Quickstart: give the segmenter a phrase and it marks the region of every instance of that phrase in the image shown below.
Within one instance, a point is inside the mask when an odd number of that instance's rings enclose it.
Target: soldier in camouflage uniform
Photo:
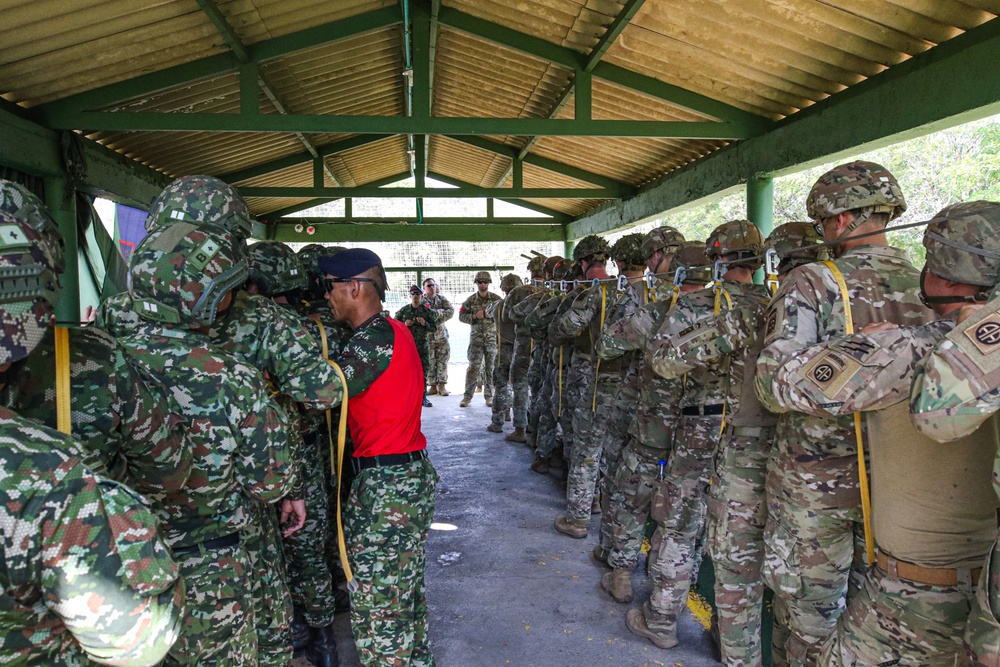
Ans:
[[[233,237],[215,225],[177,222],[153,230],[135,250],[131,268],[134,312],[143,318],[133,334],[119,339],[131,362],[158,391],[164,406],[190,423],[187,436],[195,455],[190,476],[184,488],[176,492],[147,494],[165,527],[168,541],[179,562],[188,590],[188,607],[181,638],[171,652],[171,664],[227,665],[258,664],[252,600],[253,562],[244,544],[252,524],[252,500],[271,504],[286,495],[298,474],[289,444],[288,418],[271,398],[260,372],[213,347],[207,331],[232,300],[234,288],[247,280],[247,264]]]
[[[439,287],[433,278],[426,278],[423,283],[424,293],[427,302],[437,315],[438,324],[430,339],[430,354],[428,366],[426,372],[429,389],[428,394],[446,396],[450,395],[446,387],[448,362],[450,358],[450,347],[447,328],[444,323],[453,317],[454,309],[447,298],[442,295]]]
[[[0,437],[4,448],[0,460],[0,557],[4,574],[0,628],[0,651],[6,663],[32,665],[88,665],[91,660],[133,667],[155,664],[162,660],[179,635],[185,591],[178,567],[160,536],[158,521],[137,493],[88,469],[82,461],[89,455],[79,442],[0,407]],[[48,330],[59,291],[58,273],[63,269],[62,241],[55,229],[38,233],[33,218],[21,210],[12,214],[0,210],[0,377],[1,390],[9,368],[29,356]]]
[[[424,384],[416,348],[402,323],[381,314],[386,277],[378,256],[368,250],[352,249],[319,260],[328,284],[328,297],[334,318],[347,324],[355,331],[338,358],[349,386],[348,420],[354,441],[352,464],[356,472],[344,517],[348,556],[355,577],[350,581],[352,626],[361,662],[366,667],[386,665],[434,666],[428,638],[428,615],[424,589],[425,545],[433,515],[437,475],[426,455],[426,439],[420,431],[420,405]]]
[[[499,296],[489,291],[490,275],[487,271],[480,271],[474,276],[478,291],[464,301],[459,311],[459,321],[471,326],[470,341],[467,354],[469,365],[467,370],[464,396],[459,407],[467,407],[471,402],[482,368],[483,376],[484,396],[487,406],[492,407],[493,389],[493,370],[496,364],[497,350],[497,335],[495,323],[486,313],[486,308],[493,302],[501,300]]]
[[[333,577],[326,551],[331,539],[329,488],[331,484],[329,438],[325,415],[318,411],[305,410],[286,396],[278,394],[274,397],[297,426],[291,434],[301,451],[301,471],[306,507],[305,522],[300,530],[284,537],[282,544],[283,559],[274,557],[259,559],[259,568],[274,568],[285,573],[267,588],[273,594],[282,589],[282,578],[286,580],[294,612],[291,628],[293,649],[304,652],[311,662],[322,667],[335,667],[337,663],[336,643],[332,627],[337,606]],[[310,285],[311,275],[294,252],[284,242],[264,241],[250,246],[248,291],[269,298],[285,310],[295,313],[304,305],[301,298]],[[327,335],[328,346],[334,345],[333,353],[339,351],[338,341],[342,334],[333,329]],[[301,320],[308,329],[317,323],[307,316]],[[270,573],[258,572],[259,579],[266,581],[275,577]],[[268,632],[280,635],[282,628],[271,628]],[[278,531],[276,525],[269,520],[272,532]],[[263,621],[276,617],[269,613]],[[328,252],[319,246],[320,255]]]
[[[654,372],[666,378],[676,378],[694,369],[722,365],[726,392],[725,425],[715,455],[709,490],[707,532],[715,573],[715,598],[718,617],[722,662],[729,667],[758,667],[762,664],[761,633],[763,534],[766,515],[764,483],[777,417],[764,409],[755,395],[751,376],[763,343],[763,319],[770,294],[766,287],[751,284],[753,270],[759,263],[757,244],[758,233],[754,235],[742,220],[717,229],[713,237],[721,242],[717,248],[709,238],[710,253],[725,260],[728,271],[723,275],[728,306],[717,316],[704,313],[695,319],[684,319],[687,310],[679,306],[663,329],[673,329],[650,359]],[[764,245],[781,250],[784,261],[779,269],[785,272],[816,257],[786,253],[822,241],[810,223],[788,223],[777,228]],[[778,262],[769,262],[769,280],[777,278]],[[682,335],[678,326],[686,327]]]
[[[611,547],[611,509],[612,485],[623,447],[627,441],[640,391],[640,368],[643,355],[640,350],[632,350],[617,358],[623,368],[621,382],[607,418],[607,437],[604,442],[600,468],[601,517],[599,543],[591,552],[595,560],[606,567]],[[621,260],[618,268],[629,278],[627,286],[608,315],[608,326],[632,314],[649,301],[651,294],[650,283],[662,269],[659,279],[663,279],[677,249],[685,238],[671,226],[662,226],[652,230],[642,237],[638,250],[639,256],[653,276],[649,281],[640,281],[638,272],[622,266]],[[624,257],[636,251],[630,242],[626,247],[622,238],[618,243],[624,244],[617,252]],[[634,266],[629,259],[624,259],[626,266]]]
[[[413,337],[420,355],[421,363],[426,375],[430,366],[430,339],[437,327],[437,314],[426,301],[423,297],[423,293],[418,286],[414,285],[409,288],[411,303],[401,308],[396,314],[395,318],[404,322]],[[425,395],[423,402],[423,407],[433,407]]]
[[[510,319],[507,313],[508,308],[507,299],[511,291],[523,285],[520,277],[511,273],[502,277],[500,285],[504,298],[487,306],[487,313],[494,321],[498,336],[498,357],[493,376],[494,392],[491,422],[486,430],[496,433],[503,433],[503,422],[508,419],[514,400],[511,384],[511,375],[516,337],[515,324]],[[521,406],[522,413],[525,406]]]
[[[884,235],[876,234],[907,207],[895,178],[880,165],[861,161],[842,165],[821,176],[808,195],[807,210],[827,241],[837,241],[834,263],[811,263],[793,270],[783,281],[768,311],[765,347],[758,360],[755,387],[764,406],[780,415],[767,481],[768,511],[764,575],[767,583],[786,606],[789,632],[786,648],[790,665],[814,665],[823,641],[833,633],[837,619],[844,609],[850,579],[853,589],[860,584],[861,555],[856,547],[863,533],[857,439],[852,416],[822,418],[795,410],[790,399],[797,389],[773,379],[804,347],[846,334],[845,308],[849,305],[856,330],[876,321],[888,321],[903,326],[917,326],[929,321],[933,313],[920,304],[917,291],[919,274],[904,251],[890,247]],[[843,298],[832,266],[843,276],[849,299]],[[853,236],[870,232],[877,235],[855,240]]]
[[[527,321],[528,315],[544,300],[552,296],[551,283],[555,266],[564,259],[559,256],[553,256],[544,261],[542,269],[544,281],[548,281],[549,288],[533,279],[534,292],[515,305],[511,311],[512,319],[526,327],[530,335],[531,359],[528,370],[528,381],[530,395],[526,431],[527,435],[525,444],[534,450],[536,444],[539,419],[542,412],[548,409],[548,404],[551,392],[542,391],[547,369],[552,360],[547,345],[547,322],[542,326],[530,326]]]
[[[611,548],[607,563],[613,570],[602,577],[600,586],[616,601],[626,603],[632,600],[631,574],[637,565],[645,526],[650,517],[652,496],[675,441],[675,434],[680,418],[680,402],[684,392],[684,383],[676,380],[666,380],[656,375],[643,354],[640,370],[640,391],[633,421],[611,484]],[[615,358],[632,351],[645,351],[681,295],[703,289],[711,275],[711,265],[702,242],[685,242],[679,246],[670,263],[675,275],[673,283],[661,282],[649,303],[611,325],[604,331],[598,353],[601,358]]]
[[[934,217],[923,236],[928,258],[921,279],[922,298],[942,319],[924,327],[902,328],[886,323],[871,324],[858,333],[806,348],[775,377],[775,382],[793,384],[800,389],[794,398],[796,409],[820,416],[865,412],[870,440],[872,487],[872,522],[878,550],[875,567],[867,569],[865,583],[838,621],[836,633],[824,644],[819,663],[826,665],[884,664],[915,665],[964,665],[965,652],[961,643],[981,564],[996,535],[995,512],[998,502],[991,484],[991,466],[996,455],[995,424],[986,424],[949,444],[948,450],[916,431],[907,414],[912,375],[931,348],[955,327],[953,317],[964,304],[985,299],[999,269],[996,233],[1000,218],[1000,204],[972,202],[948,207]]]
[[[544,265],[546,260],[545,256],[535,256],[529,262],[527,268],[532,280],[528,283],[516,286],[505,296],[501,317],[513,325],[514,336],[510,372],[510,382],[513,401],[511,405],[514,431],[508,434],[504,439],[510,442],[527,443],[525,431],[528,425],[529,379],[529,371],[533,353],[531,329],[524,322],[525,317],[516,308],[540,289],[533,283],[540,283],[544,276]],[[494,411],[494,424],[498,415]]]

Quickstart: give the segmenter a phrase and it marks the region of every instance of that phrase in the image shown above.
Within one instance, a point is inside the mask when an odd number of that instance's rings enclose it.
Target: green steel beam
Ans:
[[[572,219],[572,216],[546,206],[514,197],[500,196],[495,196],[487,199],[498,199],[550,216],[553,221],[565,223]],[[459,188],[480,187],[478,185],[450,177],[434,172],[430,172],[429,176],[436,180]],[[505,193],[510,191],[507,189],[503,189]]]
[[[36,110],[43,121],[50,115],[80,110],[100,109],[122,101],[172,88],[189,82],[211,77],[237,70],[241,63],[234,53],[224,53],[77,94],[42,105]],[[249,61],[259,63],[315,46],[376,30],[401,22],[402,18],[398,7],[387,7],[260,42],[248,47]]]
[[[600,61],[617,38],[641,8],[645,0],[628,0],[608,28],[597,44],[591,51],[584,62],[583,71],[592,72],[594,68]]]
[[[311,224],[315,225],[352,223],[361,224],[382,224],[401,223],[416,224],[421,222],[420,218],[414,216],[404,217],[364,217],[342,216],[337,217],[315,216],[293,217],[271,218],[268,222],[280,224]],[[553,220],[537,218],[498,218],[462,217],[425,217],[421,219],[424,224],[447,225],[466,225],[470,224],[485,225],[533,225],[552,226]]]
[[[309,151],[305,151],[240,170],[219,175],[218,178],[228,183],[235,183],[264,175],[313,160],[314,156]],[[319,157],[324,157],[369,144],[384,139],[386,135],[358,135],[353,137],[329,144],[317,146],[315,148]]]
[[[340,197],[321,197],[310,199],[312,200],[259,215],[262,220],[267,221],[273,220],[288,215],[310,209],[321,204],[343,198],[345,201],[345,209],[349,218],[351,214],[351,199]],[[368,187],[377,187],[394,183],[409,177],[409,171],[397,174],[370,182],[364,185]]]
[[[774,208],[773,195],[773,179],[769,177],[750,178],[747,183],[747,219],[755,224],[766,237],[773,229]]]
[[[751,135],[766,131],[773,123],[768,119],[755,115],[719,101],[607,63],[599,63],[591,70],[594,76],[666,101],[684,108],[732,123]],[[562,66],[573,71],[583,69],[588,56],[533,36],[518,32],[505,26],[472,16],[455,9],[442,7],[438,22],[452,28]]]
[[[433,117],[425,119],[404,116],[260,115],[245,116],[240,114],[216,113],[98,112],[84,111],[52,114],[47,117],[47,124],[54,129],[98,131],[144,131],[233,132],[423,134],[544,136],[597,136],[735,140],[747,138],[755,134],[743,123],[622,120],[593,120],[526,118]]]
[[[439,36],[439,24],[437,20],[441,5],[441,0],[431,0],[429,41],[428,48],[428,79],[427,84],[429,97],[428,102],[431,113],[433,112],[435,67],[438,40]],[[424,135],[424,158],[423,171],[425,178],[429,170],[430,146],[430,135]]]
[[[345,197],[390,198],[406,197],[411,198],[471,198],[494,197],[576,199],[613,199],[617,197],[617,191],[600,188],[500,188],[466,187],[454,189],[450,188],[421,187],[401,188],[385,188],[366,186],[338,188],[294,187],[279,186],[273,187],[241,187],[237,188],[244,197],[267,198],[341,198]]]
[[[202,11],[209,19],[223,38],[223,40],[240,62],[244,63],[248,63],[252,60],[249,51],[244,45],[230,25],[226,18],[219,9],[213,0],[195,0]]]
[[[785,119],[773,131],[715,152],[653,182],[634,197],[601,206],[567,226],[568,238],[577,239],[591,233],[602,233],[633,225],[666,211],[684,208],[747,183],[748,178],[774,177],[871,150],[1000,112],[1000,27],[1000,19],[993,19]]]
[[[562,94],[548,114],[549,119],[557,116],[567,103],[574,93],[574,86],[572,81],[569,86],[564,90]],[[534,147],[541,138],[540,136],[535,136],[529,138],[523,147],[519,151],[515,151],[514,158],[523,160],[529,157]],[[498,179],[496,183],[496,187],[500,187],[512,174],[513,170],[513,160],[507,169]]]
[[[62,289],[55,307],[56,320],[64,326],[77,326],[81,321],[80,302],[80,290],[78,248],[78,230],[75,192],[70,192],[68,197],[64,196],[67,183],[66,175],[44,177],[45,193],[45,205],[57,223],[64,242],[64,253],[65,269],[60,279]]]
[[[353,242],[434,241],[512,241],[523,242],[564,241],[564,228],[560,225],[509,225],[487,224],[445,225],[421,224],[332,224],[316,226],[314,235],[294,232],[294,225],[277,225],[274,234],[275,240],[290,242],[328,242],[349,241]]]
[[[630,185],[605,176],[593,173],[580,168],[537,155],[529,154],[520,156],[517,148],[503,144],[478,136],[457,136],[448,138],[507,157],[513,161],[519,157],[525,163],[603,187],[620,189],[622,195],[629,194],[635,190]],[[506,178],[499,180],[500,185]]]

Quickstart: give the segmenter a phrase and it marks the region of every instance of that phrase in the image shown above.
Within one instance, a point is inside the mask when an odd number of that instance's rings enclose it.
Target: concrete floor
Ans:
[[[476,395],[470,408],[459,409],[464,373],[453,370],[449,388],[458,393],[448,397],[430,397],[435,407],[424,410],[423,421],[430,456],[441,477],[436,505],[436,522],[451,530],[433,530],[428,541],[426,576],[433,648],[438,667],[586,667],[604,665],[616,667],[700,667],[720,664],[713,660],[707,631],[686,612],[679,630],[680,646],[667,652],[630,633],[624,624],[625,612],[649,596],[641,566],[632,580],[638,594],[631,606],[614,603],[597,585],[604,570],[588,557],[595,542],[599,517],[594,516],[588,540],[573,540],[554,531],[552,521],[564,508],[564,496],[556,476],[543,477],[528,470],[534,455],[524,446],[506,442],[501,435],[485,431],[491,416],[482,396]],[[337,620],[341,666],[359,666],[346,616]],[[300,657],[292,665],[306,667],[309,663]]]

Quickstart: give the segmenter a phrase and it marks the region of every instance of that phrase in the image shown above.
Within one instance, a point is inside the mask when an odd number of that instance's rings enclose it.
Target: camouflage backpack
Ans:
[[[991,288],[1000,282],[1000,203],[987,201],[974,201],[948,206],[936,214],[927,224],[922,243],[927,250],[926,257],[926,270],[949,281]]]
[[[761,266],[763,262],[762,254],[764,239],[762,234],[757,226],[746,220],[732,220],[724,223],[715,228],[707,238],[705,251],[706,255],[713,260],[723,258],[729,265],[739,265],[754,268]]]
[[[214,177],[202,175],[182,176],[168,184],[152,203],[145,221],[145,227],[149,232],[158,227],[180,222],[213,224],[225,230],[241,241],[248,239],[252,232],[253,223],[246,201],[232,186]]]
[[[608,242],[602,237],[595,235],[588,235],[578,242],[573,251],[573,260],[579,261],[585,259],[594,262],[603,262],[607,260],[610,252],[610,248]]]
[[[62,273],[65,269],[65,245],[59,230],[58,224],[41,201],[33,193],[23,186],[8,180],[0,179],[0,211],[16,218],[32,227],[46,242],[41,245],[44,252],[50,253],[49,260],[57,273]]]
[[[223,228],[212,225],[181,222],[155,228],[135,249],[131,265],[132,293],[135,311],[145,319],[190,329],[211,325],[216,319],[218,306],[230,291],[248,280],[247,260],[237,249],[239,242]]]
[[[675,252],[680,244],[684,242],[684,236],[676,229],[668,225],[664,225],[648,232],[643,240],[642,247],[642,252],[644,256],[644,260],[648,259],[657,251],[662,250],[668,254]]]
[[[631,233],[622,237],[611,247],[610,254],[618,266],[621,271],[641,270],[645,267],[646,257],[643,251],[643,246],[645,239],[645,235],[638,233]]]
[[[866,221],[875,213],[887,213],[890,221],[903,213],[907,206],[900,187],[896,179],[886,168],[874,162],[856,161],[835,167],[820,177],[809,192],[806,205],[809,217],[817,222],[848,211],[855,211],[855,219],[844,233],[849,233]]]
[[[777,274],[782,275],[801,265],[817,261],[829,260],[833,258],[829,246],[822,245],[823,239],[817,232],[811,223],[799,221],[792,221],[780,225],[774,229],[764,242],[765,251],[773,249],[779,261]]]
[[[248,256],[249,278],[258,288],[262,295],[272,296],[295,290],[304,289],[308,286],[308,279],[299,258],[286,244],[278,241],[262,241],[250,246]]]
[[[25,358],[38,346],[52,322],[52,314],[61,289],[56,264],[62,262],[62,243],[54,243],[52,235],[43,236],[23,219],[0,211],[0,329],[3,335],[3,342],[0,346],[0,364],[9,364]]]

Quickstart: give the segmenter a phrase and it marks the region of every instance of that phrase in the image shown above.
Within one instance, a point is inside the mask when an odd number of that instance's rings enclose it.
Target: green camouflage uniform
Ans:
[[[758,360],[755,387],[764,407],[780,414],[776,437],[776,451],[771,460],[767,478],[768,512],[764,574],[766,582],[787,607],[790,636],[785,646],[791,665],[812,664],[823,641],[833,633],[837,618],[845,608],[849,579],[860,585],[861,502],[856,440],[852,416],[822,418],[795,411],[790,400],[798,388],[773,381],[776,374],[804,348],[845,334],[844,302],[830,269],[818,262],[797,268],[787,275],[768,310],[765,347]],[[855,331],[872,322],[886,321],[915,327],[929,320],[932,314],[918,302],[918,274],[904,251],[884,246],[863,245],[851,249],[835,261],[848,286]]]
[[[92,660],[129,667],[157,664],[178,638],[186,591],[177,566],[157,532],[158,523],[141,497],[125,486],[91,473],[74,454],[81,451],[79,443],[0,407],[0,440],[4,444],[0,462],[0,524],[2,528],[3,592],[0,596],[0,654],[5,664],[85,667]]]
[[[426,380],[428,384],[447,384],[448,374],[448,362],[450,358],[450,346],[447,328],[444,323],[453,317],[454,309],[449,300],[439,293],[432,298],[428,299],[428,303],[438,316],[438,324],[430,339],[430,355]]]
[[[611,485],[611,550],[607,562],[614,570],[633,570],[638,562],[645,526],[650,517],[651,501],[662,460],[665,465],[674,442],[679,420],[679,403],[684,389],[682,381],[668,381],[654,374],[650,366],[643,359],[640,369],[640,389],[638,401],[634,409],[635,418],[629,429],[629,437],[623,448]],[[645,350],[667,317],[672,307],[671,289],[657,289],[655,300],[605,328],[597,354],[603,359],[617,358],[629,352]]]
[[[558,323],[559,318],[571,309],[574,301],[586,288],[578,283],[562,297],[548,326],[548,338],[552,346],[552,373],[551,422],[540,422],[539,438],[543,437],[552,444],[546,446],[550,453],[561,447],[564,460],[568,460],[571,455],[574,441],[573,422],[572,418],[577,405],[581,402],[587,389],[592,386],[592,375],[586,366],[572,363],[576,340],[559,334]],[[541,452],[543,448],[540,443],[537,449]]]
[[[708,500],[707,539],[715,572],[715,603],[718,616],[722,661],[728,667],[759,667],[762,663],[761,637],[763,590],[761,571],[764,553],[764,530],[766,518],[765,485],[766,468],[772,445],[776,416],[764,410],[754,392],[751,375],[763,345],[763,325],[768,296],[763,286],[727,282],[726,289],[732,299],[732,308],[716,317],[704,317],[690,324],[690,332],[673,336],[652,357],[652,367],[658,375],[675,378],[694,369],[721,362],[727,370],[726,423],[716,453]]]
[[[551,419],[553,390],[554,367],[553,360],[553,348],[548,339],[548,325],[554,315],[561,296],[549,290],[540,290],[517,305],[514,310],[516,317],[524,317],[524,324],[529,328],[534,346],[531,365],[529,369],[531,389],[531,401],[529,406],[528,427],[533,433],[529,446],[533,445],[540,455],[550,456],[555,446],[555,433],[551,431],[551,448],[544,452],[541,444],[543,439],[543,424]],[[555,429],[553,420],[551,428]]]
[[[544,293],[543,289],[530,283],[516,288],[508,296],[508,307],[505,314],[515,325],[515,350],[512,364],[511,381],[514,399],[513,425],[534,432],[537,426],[537,405],[542,382],[541,369],[544,362],[544,354],[540,340],[540,331],[528,326],[525,321],[527,315],[533,307],[529,303],[537,303]],[[521,414],[517,407],[519,402],[523,402],[524,408]]]
[[[428,305],[425,300],[416,309],[409,303],[398,310],[394,318],[402,322],[411,321],[407,326],[415,341],[420,359],[424,369],[425,379],[431,368],[430,355],[430,342],[438,323],[436,312]],[[415,320],[419,317],[423,318],[426,323],[422,325]]]
[[[489,316],[478,320],[473,317],[478,310],[484,310],[493,302],[501,300],[499,296],[491,292],[481,297],[478,292],[465,299],[459,311],[459,321],[471,326],[468,360],[469,365],[467,369],[464,396],[471,400],[477,384],[481,378],[484,389],[484,397],[491,402],[493,395],[493,372],[496,364],[497,352],[497,333],[494,321]]]
[[[351,585],[351,620],[357,649],[364,667],[403,665],[415,667],[433,667],[434,661],[428,638],[428,613],[424,586],[425,546],[434,512],[437,475],[429,460],[418,460],[405,465],[376,467],[363,470],[355,477],[344,513],[344,528],[350,563],[354,576]],[[392,327],[382,315],[376,315],[357,328],[338,359],[348,382],[349,396],[356,396],[372,385],[390,365],[395,341]]]
[[[507,303],[505,298],[493,304],[488,314],[493,320],[497,331],[498,345],[497,363],[493,373],[493,392],[494,396],[491,419],[491,427],[502,433],[506,412],[513,406],[513,396],[511,384],[511,374],[516,336],[515,324],[506,317]]]
[[[572,416],[573,447],[568,458],[567,501],[566,520],[579,526],[589,523],[598,480],[600,464],[609,434],[608,421],[613,414],[613,406],[620,388],[622,364],[619,359],[599,359],[594,350],[600,340],[605,324],[609,323],[607,315],[614,307],[618,294],[614,283],[605,282],[598,286],[592,286],[573,300],[569,309],[554,321],[554,326],[561,337],[573,338],[575,346],[570,374],[571,382],[581,382],[582,390]]]

